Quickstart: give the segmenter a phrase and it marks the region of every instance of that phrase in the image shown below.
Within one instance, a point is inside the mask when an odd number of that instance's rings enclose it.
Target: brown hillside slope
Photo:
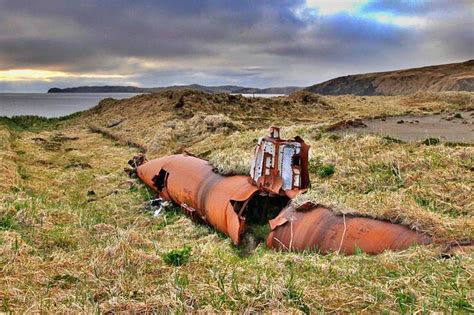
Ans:
[[[172,153],[178,151],[206,138],[212,133],[227,134],[253,128],[264,128],[274,123],[303,123],[329,115],[325,112],[331,112],[330,116],[337,115],[331,102],[324,97],[307,92],[296,94],[291,97],[263,98],[246,98],[240,95],[218,94],[212,94],[194,90],[168,90],[157,93],[140,95],[129,99],[120,100],[106,99],[84,114],[85,123],[94,129],[110,136],[146,149],[147,151]],[[310,100],[305,98],[306,93],[313,95]]]
[[[309,91],[325,95],[343,95],[347,94],[362,95],[405,95],[420,92],[463,91],[474,91],[474,60],[470,60],[465,62],[408,69],[384,72],[353,75],[340,77],[318,84],[305,88]]]
[[[312,124],[330,124],[345,120],[407,114],[421,114],[446,110],[450,111],[473,107],[474,101],[474,94],[465,92],[424,93],[408,96],[382,96],[370,97],[338,96],[323,96],[305,91],[296,92],[287,97],[263,98],[248,98],[237,95],[221,94],[212,94],[194,90],[177,91],[167,90],[158,93],[141,95],[122,100],[106,99],[100,102],[98,106],[84,113],[80,119],[82,123],[123,143],[131,144],[144,149],[149,153],[160,152],[160,155],[178,152],[215,134],[227,135],[232,133],[269,127],[273,124],[284,126]]]

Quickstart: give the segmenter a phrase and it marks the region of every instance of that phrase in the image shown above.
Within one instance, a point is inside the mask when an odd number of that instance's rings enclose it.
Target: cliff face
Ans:
[[[465,62],[408,69],[385,72],[353,75],[340,77],[318,84],[306,88],[306,90],[316,93],[327,95],[342,95],[346,94],[363,95],[403,95],[427,91],[431,92],[452,91],[474,91],[474,60],[470,60]]]

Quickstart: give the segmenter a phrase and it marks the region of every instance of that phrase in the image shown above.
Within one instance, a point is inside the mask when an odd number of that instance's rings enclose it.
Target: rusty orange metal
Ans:
[[[171,201],[181,206],[186,213],[193,218],[203,221],[211,225],[219,231],[229,235],[235,244],[239,244],[246,222],[244,211],[248,200],[259,191],[257,187],[249,183],[247,176],[238,176],[224,177],[213,172],[212,167],[207,161],[191,156],[182,154],[163,157],[150,161],[139,166],[136,171],[139,178],[158,192],[163,199]]]
[[[359,250],[369,254],[378,254],[386,250],[402,250],[417,244],[428,244],[432,242],[429,236],[414,231],[405,226],[375,219],[345,215],[339,215],[323,206],[308,202],[300,206],[288,205],[277,217],[270,221],[271,232],[267,239],[267,246],[272,249],[293,251],[316,250],[322,253],[337,252],[350,255]]]
[[[294,139],[286,140],[280,138],[280,129],[276,127],[271,127],[268,136],[260,138],[255,149],[255,155],[250,172],[251,182],[262,190],[272,194],[285,195],[293,199],[297,194],[306,190],[310,185],[308,169],[308,157],[309,147],[301,137],[295,137]]]
[[[288,200],[309,187],[308,160],[309,146],[299,137],[289,140],[280,139],[280,129],[272,127],[269,135],[260,139],[255,150],[255,156],[249,176],[222,176],[213,172],[213,167],[206,161],[187,154],[172,155],[148,161],[143,155],[137,156],[128,162],[134,169],[129,173],[136,174],[144,183],[158,192],[160,197],[179,205],[188,216],[213,226],[217,230],[228,235],[236,245],[240,244],[248,218],[250,224],[260,224],[271,218],[269,222],[271,230],[266,242],[269,248],[292,251],[317,250],[322,253],[335,252],[353,254],[359,250],[369,254],[377,254],[387,250],[402,250],[416,244],[427,244],[432,242],[431,237],[412,230],[405,226],[375,219],[346,215],[338,215],[326,207],[309,202],[297,206],[294,202],[287,206]]]

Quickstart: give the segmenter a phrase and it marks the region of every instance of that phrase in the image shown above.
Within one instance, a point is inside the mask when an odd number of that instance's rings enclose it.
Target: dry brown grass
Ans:
[[[1,193],[7,190],[16,183],[18,176],[16,168],[15,160],[17,159],[17,155],[15,153],[11,148],[10,144],[13,137],[12,132],[5,126],[0,125],[0,193]]]
[[[313,189],[307,194],[318,202],[326,202],[343,211],[357,212],[406,224],[418,229],[429,232],[441,240],[452,238],[472,238],[472,215],[473,209],[471,171],[469,166],[472,162],[473,147],[424,146],[420,144],[390,143],[378,137],[366,137],[348,136],[339,141],[333,141],[326,135],[319,140],[323,127],[335,121],[366,117],[378,117],[406,114],[425,114],[430,112],[451,111],[474,108],[474,94],[465,92],[419,93],[415,95],[391,97],[323,96],[306,92],[298,92],[290,96],[271,99],[250,99],[222,94],[212,95],[200,91],[167,91],[120,101],[106,101],[84,117],[98,125],[110,124],[112,120],[124,122],[106,130],[122,139],[133,139],[140,142],[153,157],[187,150],[210,161],[216,171],[224,175],[248,174],[255,144],[258,137],[266,133],[267,124],[273,122],[284,125],[286,137],[301,135],[309,140],[313,147],[312,160],[336,165],[337,171],[333,178],[321,180],[313,173]],[[149,126],[142,126],[144,119]]]
[[[211,127],[227,125],[229,117],[238,130],[229,135],[227,130],[207,130],[206,103],[195,114],[181,118],[172,110],[168,117],[154,116],[156,96],[147,95],[130,101],[135,105],[129,118],[120,104],[114,101],[93,113],[67,121],[55,129],[10,131],[2,125],[2,146],[17,157],[6,167],[19,173],[13,189],[3,190],[0,199],[0,305],[1,311],[58,313],[127,312],[246,312],[279,310],[301,312],[418,312],[423,311],[472,312],[473,298],[472,293],[473,255],[465,254],[446,259],[440,257],[445,241],[473,237],[472,208],[472,147],[425,146],[415,143],[399,143],[373,136],[346,136],[339,138],[320,132],[327,121],[321,117],[313,122],[298,122],[290,127],[292,116],[287,115],[283,136],[289,137],[299,134],[312,145],[311,161],[315,164],[335,164],[334,176],[321,178],[314,172],[311,176],[313,184],[309,197],[335,205],[342,211],[352,211],[405,223],[435,235],[440,244],[411,248],[400,253],[387,252],[377,256],[358,255],[349,257],[333,254],[323,256],[315,253],[281,253],[270,251],[262,243],[247,257],[228,238],[203,225],[199,225],[171,209],[158,219],[144,212],[144,202],[153,195],[141,184],[128,178],[123,171],[128,159],[139,152],[136,148],[121,145],[120,138],[149,145],[154,136],[162,137],[165,144],[158,140],[152,157],[166,154],[183,146],[198,155],[209,159],[224,172],[245,173],[256,139],[266,133],[266,120],[258,128],[240,112],[242,119],[234,120],[238,113],[212,111],[211,115],[226,115],[208,118]],[[341,97],[341,105],[337,98],[331,98],[331,106],[349,111],[338,115],[344,117],[398,113],[409,108],[404,105],[387,105],[386,112],[377,108],[367,113],[368,104],[399,102],[394,98],[369,98],[360,101]],[[162,258],[169,250],[181,248],[186,245],[192,249],[189,262],[179,267],[167,265]],[[121,137],[115,140],[90,132],[85,122],[90,122]],[[205,126],[192,126],[196,115]],[[462,105],[445,103],[449,111]],[[108,128],[123,118],[127,120]],[[176,131],[166,135],[167,128]],[[147,106],[139,108],[140,100]],[[139,121],[143,115],[150,120]],[[39,137],[46,141],[32,140]]]
[[[211,136],[218,134],[226,135],[236,131],[244,131],[260,128],[267,128],[273,124],[284,126],[313,124],[330,124],[343,120],[388,116],[407,114],[423,114],[443,111],[454,111],[465,108],[474,108],[474,97],[472,93],[453,92],[439,93],[424,93],[410,96],[370,97],[344,96],[323,96],[306,92],[298,92],[288,97],[266,98],[247,98],[223,94],[211,94],[190,90],[182,91],[165,91],[153,94],[137,96],[126,100],[105,99],[95,108],[86,113],[79,119],[80,123],[86,124],[105,132],[124,142],[133,142],[145,147],[152,155],[162,155],[180,151]]]
[[[285,137],[299,134],[311,145],[310,164],[335,165],[336,173],[329,178],[319,178],[316,172],[311,174],[312,186],[308,193],[301,197],[331,206],[340,212],[361,214],[405,224],[433,235],[438,242],[474,238],[474,205],[472,173],[472,166],[474,162],[474,146],[427,146],[420,143],[394,143],[393,140],[375,136],[348,135],[341,137],[323,133],[319,127],[287,127],[282,130]],[[190,148],[191,151],[208,158],[217,170],[223,170],[222,174],[248,174],[252,155],[243,152],[250,152],[255,145],[257,136],[264,134],[266,129],[233,135],[226,141],[217,136]],[[203,147],[212,146],[212,153],[202,155]]]

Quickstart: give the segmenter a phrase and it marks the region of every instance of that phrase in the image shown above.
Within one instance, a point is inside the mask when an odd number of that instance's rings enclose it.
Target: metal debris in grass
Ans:
[[[432,242],[431,236],[411,230],[407,226],[359,216],[339,216],[329,208],[313,203],[306,203],[304,211],[295,211],[292,205],[287,206],[289,200],[294,198],[309,187],[308,162],[308,154],[309,146],[298,136],[291,140],[280,139],[280,128],[271,127],[269,136],[260,139],[256,148],[250,176],[233,176],[225,177],[213,172],[213,168],[207,161],[185,154],[167,156],[144,163],[137,168],[136,173],[148,186],[158,192],[161,199],[152,200],[151,204],[155,203],[154,214],[159,215],[162,210],[161,205],[164,200],[173,202],[180,206],[187,215],[197,221],[206,223],[229,236],[236,245],[240,245],[245,231],[250,227],[268,221],[271,229],[266,242],[267,246],[278,250],[301,251],[308,249],[316,249],[324,253],[334,252],[348,254],[363,252],[370,254],[378,254],[386,250],[403,250],[415,244],[428,244]],[[323,164],[317,159],[309,169],[321,178],[330,177],[335,173],[334,164]],[[390,176],[402,181],[399,164],[385,167]]]
[[[147,212],[152,214],[155,217],[160,217],[163,212],[167,209],[171,207],[172,205],[169,201],[163,200],[163,199],[159,197],[150,200],[146,202],[143,209]]]

